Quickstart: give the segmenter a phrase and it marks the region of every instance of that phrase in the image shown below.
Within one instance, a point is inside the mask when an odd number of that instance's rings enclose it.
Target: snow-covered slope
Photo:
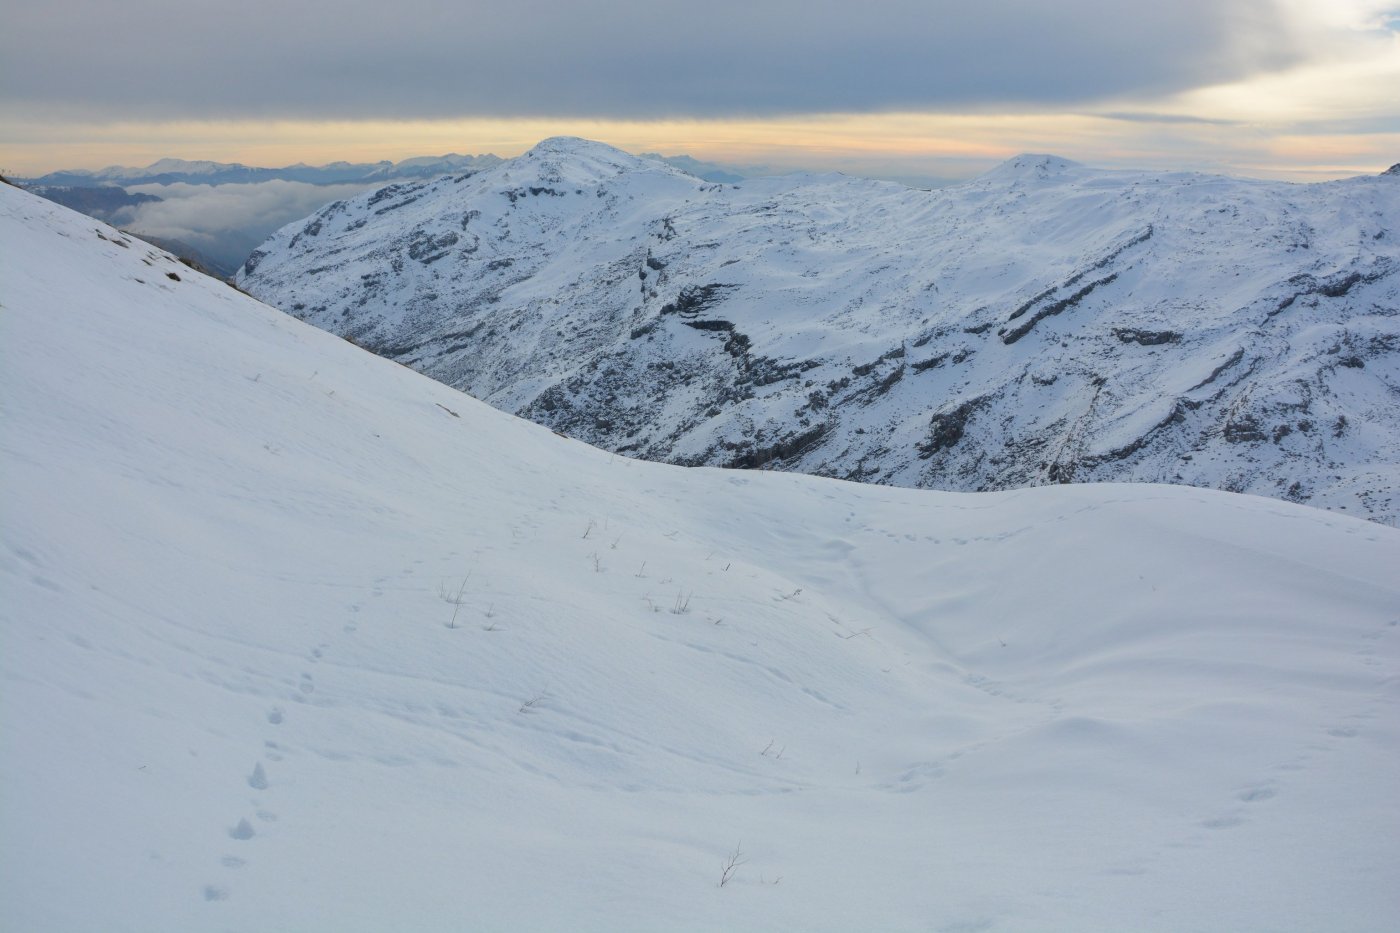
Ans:
[[[1400,718],[1400,530],[1266,498],[1156,485],[1082,485],[974,495],[889,488],[796,475],[681,468],[618,458],[506,415],[285,316],[64,208],[0,186],[0,464],[5,486],[0,552],[0,897],[5,929],[57,931],[478,930],[1384,930],[1400,910]]]
[[[1282,497],[1394,523],[1400,515],[1400,188],[1393,176],[1291,186],[1200,175],[1097,171],[1048,156],[1023,156],[966,185],[931,191],[839,176],[796,176],[718,186],[593,142],[557,138],[486,173],[385,189],[336,205],[282,230],[253,254],[239,278],[241,286],[272,304],[512,412],[618,452],[685,464],[775,467],[894,485],[967,490],[1104,480],[1171,482]]]

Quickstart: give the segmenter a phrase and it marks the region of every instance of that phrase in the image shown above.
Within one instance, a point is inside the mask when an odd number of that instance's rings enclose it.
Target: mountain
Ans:
[[[657,153],[642,153],[642,158],[662,161],[689,174],[710,182],[736,183],[742,181],[745,175],[738,172],[734,167],[697,160],[689,156],[667,156]]]
[[[804,476],[683,469],[613,457],[507,416],[278,313],[111,229],[10,188],[0,188],[4,518],[0,602],[0,896],[16,929],[72,930],[591,928],[858,929],[1382,929],[1392,916],[1400,822],[1391,803],[1400,739],[1394,716],[1400,531],[1288,503],[1182,487],[1085,485],[973,496],[857,485]],[[602,157],[578,171],[632,170]]]
[[[321,166],[311,166],[301,163],[281,168],[250,167],[239,163],[223,163],[204,160],[192,161],[170,158],[161,159],[143,168],[112,166],[98,171],[80,170],[62,170],[32,179],[16,179],[28,187],[43,186],[85,187],[188,183],[203,185],[250,184],[276,180],[298,181],[316,184],[336,184],[430,177],[451,172],[479,171],[499,163],[501,158],[489,154],[474,156],[448,154],[443,156],[410,158],[399,162],[352,163],[341,161]]]
[[[485,173],[389,187],[332,205],[277,232],[251,255],[237,279],[254,296],[480,398],[612,451],[680,464],[767,467],[902,486],[974,491],[1086,481],[1168,482],[1277,496],[1393,523],[1400,519],[1400,184],[1388,176],[1298,186],[1191,174],[1099,171],[1049,156],[1021,156],[967,184],[930,191],[836,175],[749,179],[738,185],[706,183],[666,165],[582,140],[554,139]]]
[[[501,163],[502,159],[492,154],[472,155],[448,154],[440,157],[419,157],[406,159],[397,163],[388,163],[364,176],[364,180],[392,179],[431,178],[446,174],[480,171]]]
[[[1400,531],[1294,504],[1183,487],[1083,485],[975,495],[875,487],[797,475],[685,469],[615,457],[506,415],[277,312],[108,227],[1,185],[0,466],[6,485],[0,564],[0,892],[8,928],[53,931],[655,929],[1384,929],[1393,917],[1400,833],[1392,783],[1400,761],[1395,671],[1400,663]],[[632,171],[602,155],[576,172]]]

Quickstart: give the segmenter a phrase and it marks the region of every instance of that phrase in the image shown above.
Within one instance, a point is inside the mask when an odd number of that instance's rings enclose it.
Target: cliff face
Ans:
[[[1082,481],[1169,482],[1276,496],[1394,523],[1400,511],[1400,186],[1391,175],[1294,186],[1201,175],[1098,171],[1048,156],[1022,156],[967,184],[931,192],[840,176],[791,176],[716,185],[597,143],[559,138],[483,173],[394,186],[337,204],[280,231],[253,254],[237,281],[269,303],[503,408],[616,452],[679,463],[778,468],[894,485],[970,490]]]

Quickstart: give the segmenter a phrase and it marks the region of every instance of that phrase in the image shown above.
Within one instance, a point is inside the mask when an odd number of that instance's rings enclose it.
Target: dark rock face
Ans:
[[[972,491],[1068,481],[1180,482],[1271,495],[1394,522],[1400,514],[1400,251],[1400,190],[1380,177],[1300,187],[1202,176],[1098,172],[1058,160],[1020,159],[963,186],[929,192],[855,179],[796,177],[714,185],[593,143],[553,139],[520,158],[469,178],[395,186],[334,206],[281,231],[250,257],[239,283],[260,298],[503,408],[616,452],[684,464],[776,468],[891,484]]]

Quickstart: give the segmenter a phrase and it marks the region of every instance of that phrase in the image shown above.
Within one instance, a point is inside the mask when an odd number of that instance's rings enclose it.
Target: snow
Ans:
[[[690,465],[753,465],[902,486],[968,491],[1068,482],[1166,482],[1270,495],[1400,525],[1400,186],[1388,176],[1295,186],[1176,172],[1101,171],[1043,155],[1020,156],[972,182],[933,191],[840,176],[797,175],[716,185],[596,142],[554,137],[520,157],[475,174],[385,188],[334,204],[277,232],[249,256],[237,282],[260,299],[512,413],[621,454]]]
[[[1400,810],[1394,791],[1400,763],[1400,530],[1281,501],[1165,485],[1079,485],[968,495],[859,485],[801,475],[680,468],[619,458],[516,419],[266,307],[105,226],[13,189],[0,187],[0,467],[7,486],[0,542],[0,898],[7,928],[64,931],[592,929],[1167,930],[1389,929],[1400,906]]]

